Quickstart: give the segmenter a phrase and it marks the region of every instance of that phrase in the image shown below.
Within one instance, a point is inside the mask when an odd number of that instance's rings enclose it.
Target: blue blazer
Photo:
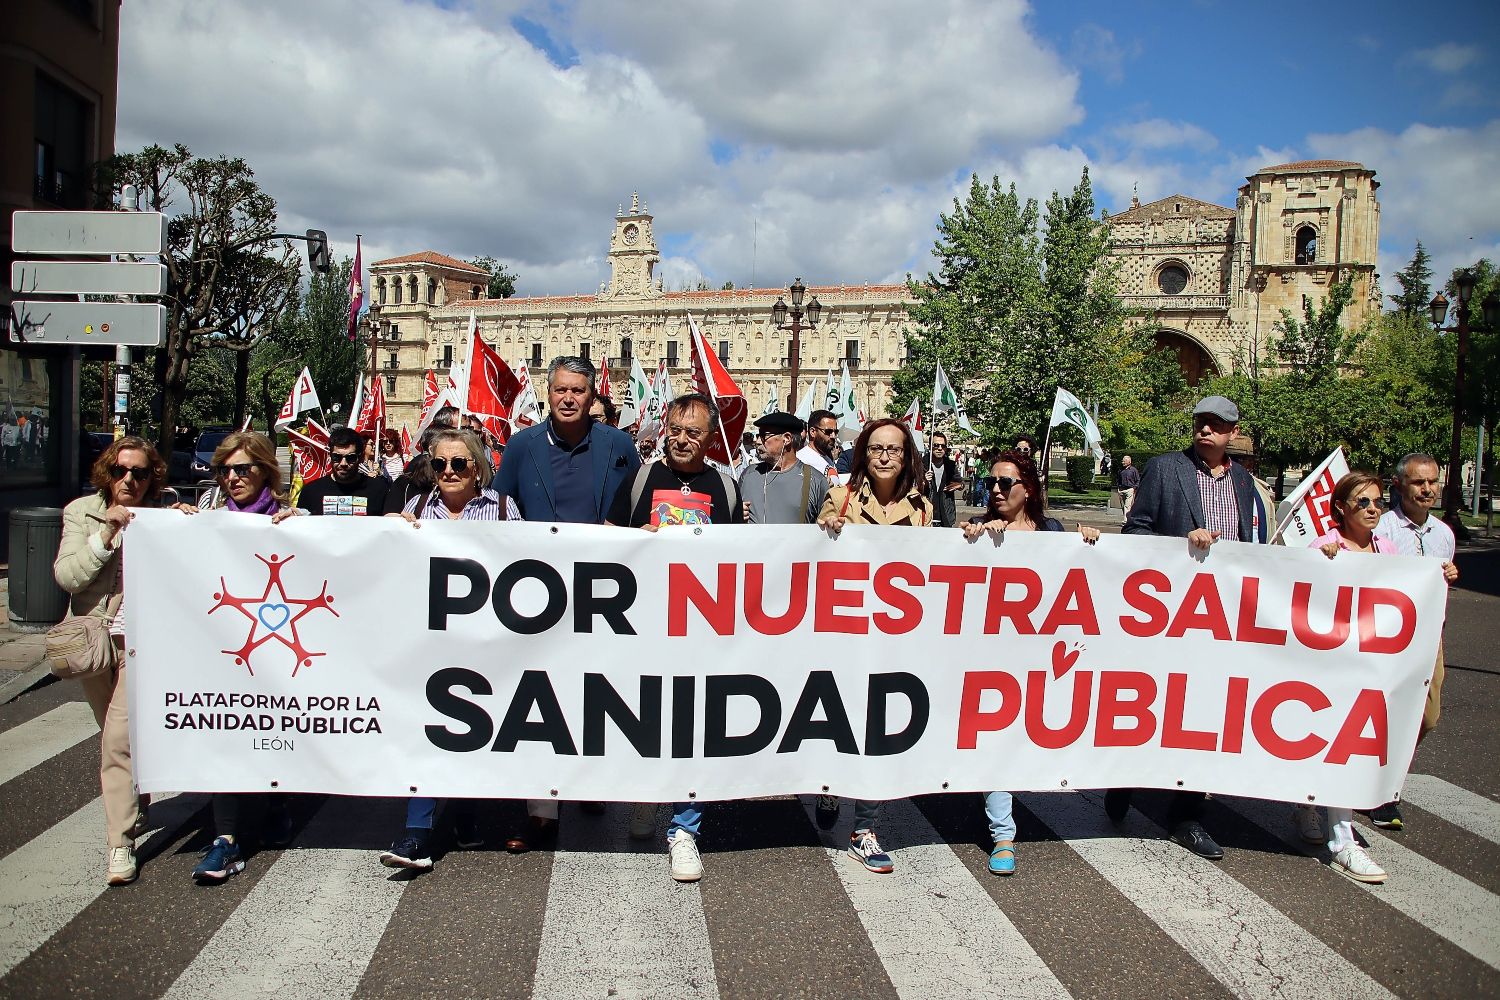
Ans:
[[[1205,527],[1205,516],[1194,463],[1189,450],[1158,455],[1147,463],[1129,516],[1122,533],[1185,537],[1194,529]],[[1229,473],[1234,487],[1239,517],[1238,538],[1228,540],[1250,542],[1255,540],[1252,525],[1258,499],[1252,478],[1242,466],[1231,462]]]
[[[511,437],[504,451],[492,488],[501,495],[512,497],[525,520],[542,521],[558,521],[551,461],[548,433],[550,421],[523,429]],[[595,420],[589,430],[589,452],[593,465],[592,485],[595,513],[594,523],[602,523],[619,489],[630,482],[641,461],[630,435]]]

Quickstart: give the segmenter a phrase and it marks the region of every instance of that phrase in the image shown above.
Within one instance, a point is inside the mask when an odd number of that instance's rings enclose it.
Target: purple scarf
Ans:
[[[244,506],[239,505],[229,493],[225,491],[227,509],[234,511],[270,515],[276,513],[279,508],[279,504],[269,487],[265,486],[255,500]]]

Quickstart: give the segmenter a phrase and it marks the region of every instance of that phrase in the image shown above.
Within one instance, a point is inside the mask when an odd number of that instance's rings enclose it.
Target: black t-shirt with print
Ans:
[[[662,461],[656,461],[643,469],[646,479],[639,501],[631,511],[632,481],[621,486],[610,509],[607,520],[617,526],[641,527],[650,524],[712,524],[745,523],[737,483],[732,496],[726,496],[723,476],[710,466],[695,474],[678,474]],[[684,484],[689,492],[683,493]]]
[[[313,515],[378,516],[384,513],[385,500],[390,483],[383,478],[361,474],[357,482],[347,485],[337,482],[330,473],[304,485],[298,497],[297,506]]]

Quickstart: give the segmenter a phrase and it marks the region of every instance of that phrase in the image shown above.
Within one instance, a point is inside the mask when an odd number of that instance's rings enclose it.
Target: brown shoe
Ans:
[[[522,853],[551,846],[557,840],[558,820],[530,816],[510,835],[505,844],[506,850],[512,853]]]

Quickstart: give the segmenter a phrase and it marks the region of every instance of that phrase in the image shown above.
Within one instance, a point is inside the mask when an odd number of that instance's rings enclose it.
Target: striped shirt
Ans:
[[[1201,462],[1195,460],[1194,464],[1204,513],[1205,527],[1212,532],[1217,532],[1220,538],[1239,541],[1240,518],[1233,480],[1229,467],[1218,477],[1212,476]]]
[[[521,519],[513,501],[507,497],[502,507],[500,495],[488,488],[484,488],[465,505],[457,520],[499,521]],[[450,520],[439,489],[434,488],[427,494],[416,494],[405,504],[404,513],[417,515],[419,519]],[[423,505],[424,495],[427,501]]]
[[[851,523],[926,527],[932,524],[931,504],[916,487],[889,509],[875,499],[867,480],[853,495],[848,486],[834,486],[830,490],[819,513],[819,520],[829,516],[844,517]]]
[[[1456,555],[1456,544],[1452,529],[1442,521],[1429,515],[1422,525],[1418,526],[1408,518],[1398,503],[1383,514],[1375,529],[1375,534],[1390,541],[1401,555],[1434,557],[1450,563]]]

